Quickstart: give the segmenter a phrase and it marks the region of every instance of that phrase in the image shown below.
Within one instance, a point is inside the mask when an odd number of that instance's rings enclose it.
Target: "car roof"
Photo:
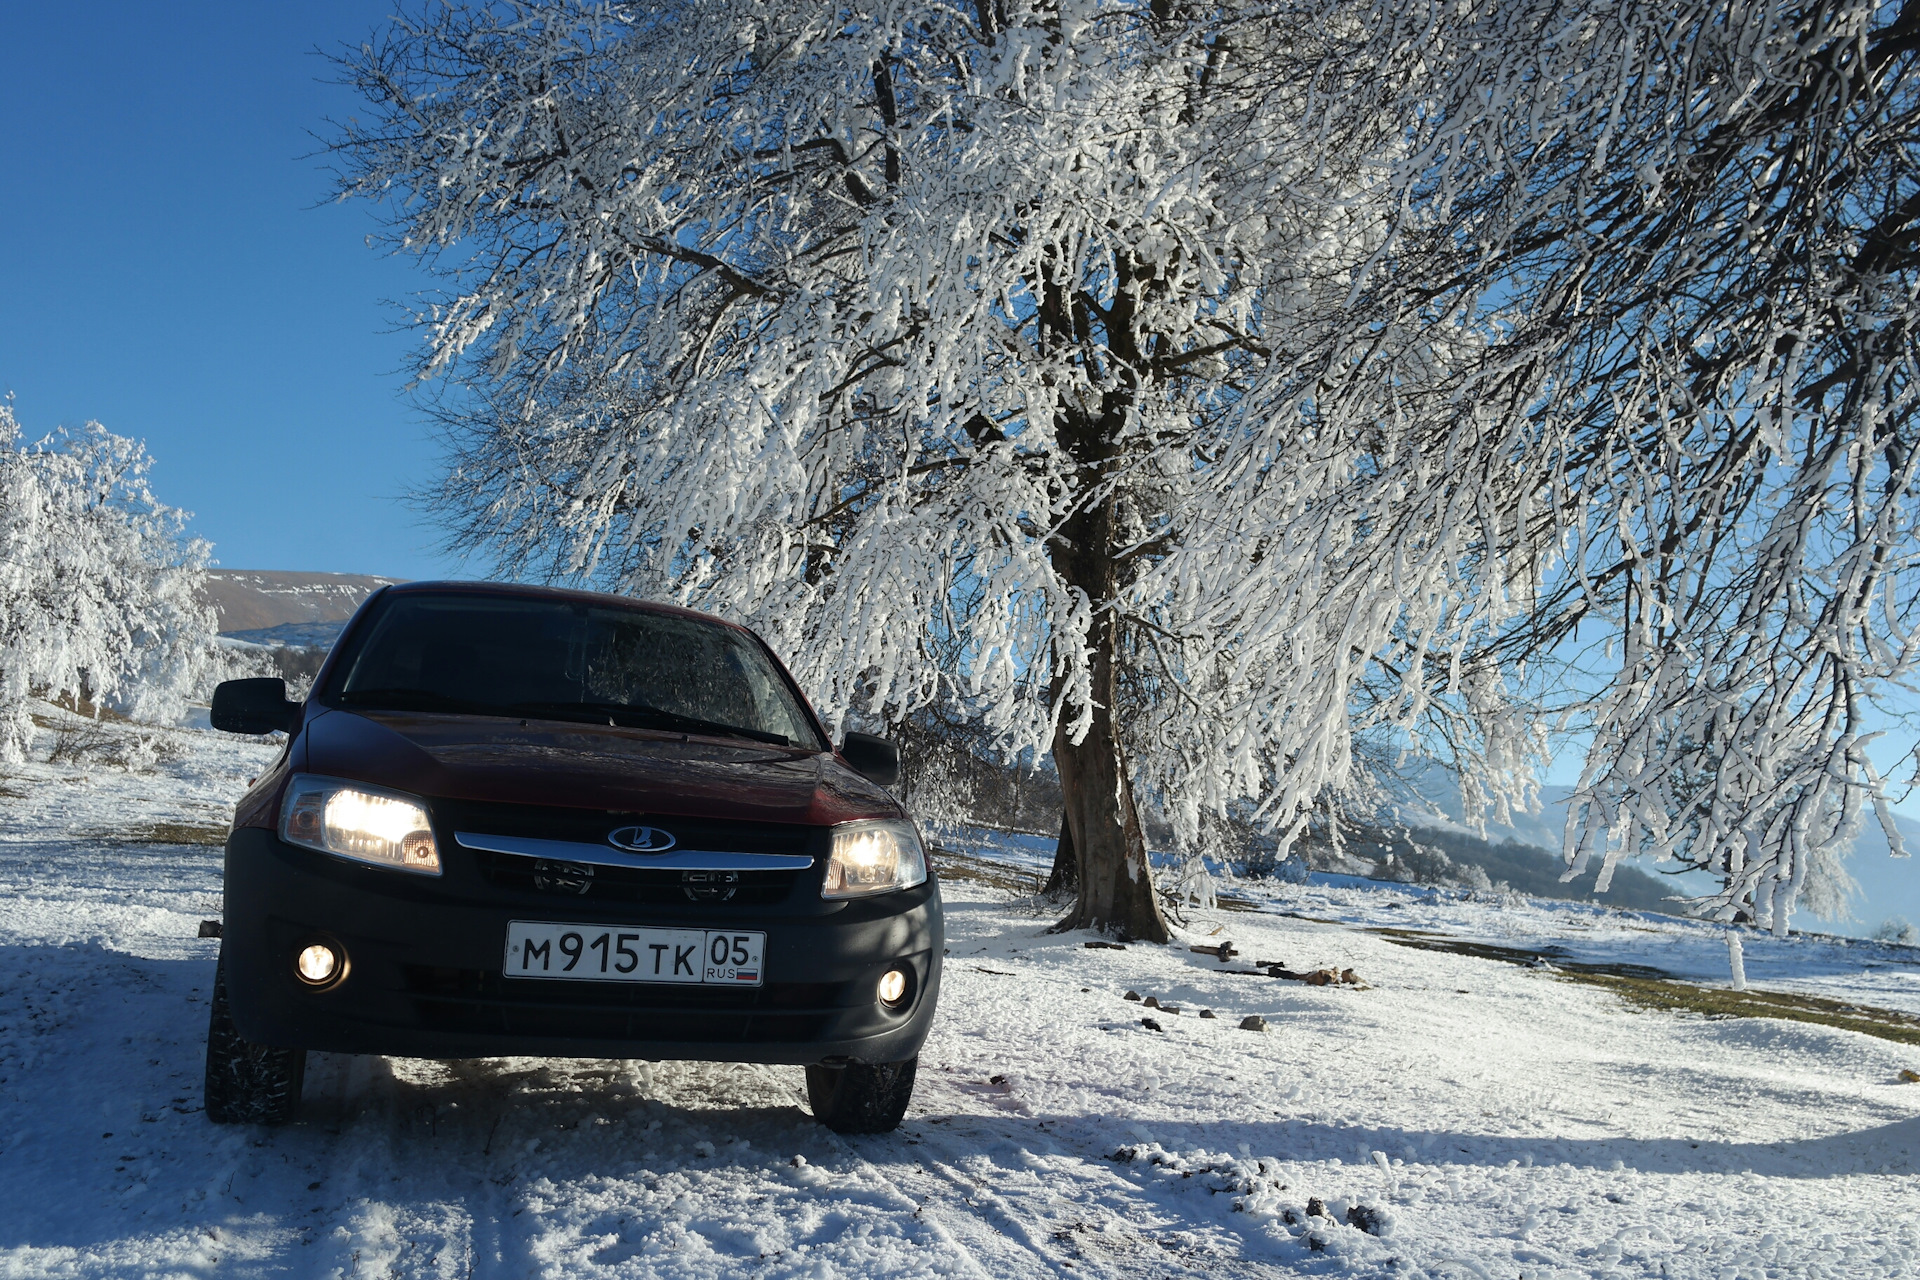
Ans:
[[[459,580],[424,580],[395,584],[386,588],[384,594],[391,596],[432,595],[461,595],[588,604],[685,618],[715,624],[753,635],[751,629],[715,615],[679,606],[608,593],[543,585]]]

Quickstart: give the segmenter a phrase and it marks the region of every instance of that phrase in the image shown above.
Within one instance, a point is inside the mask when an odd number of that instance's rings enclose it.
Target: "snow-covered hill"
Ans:
[[[988,837],[949,859],[947,984],[912,1111],[894,1136],[844,1140],[812,1123],[797,1068],[504,1058],[456,1063],[315,1055],[301,1120],[280,1131],[214,1128],[199,1111],[202,1034],[217,942],[196,938],[198,921],[219,915],[219,850],[178,840],[215,838],[229,803],[273,749],[200,731],[165,733],[152,772],[126,773],[94,760],[15,767],[0,814],[0,1276],[783,1277],[1241,1277],[1333,1274],[1384,1277],[1908,1277],[1920,1270],[1920,1088],[1897,1073],[1920,1068],[1920,1047],[1815,1024],[1635,1011],[1607,989],[1501,960],[1405,945],[1430,936],[1647,965],[1717,982],[1726,956],[1719,931],[1694,923],[1572,904],[1341,881],[1243,887],[1246,909],[1188,912],[1181,946],[1088,950],[1085,935],[1048,934],[1051,912],[1003,887],[1044,865],[1046,851]],[[1920,1012],[1920,953],[1856,943],[1753,938],[1747,963],[1756,985]],[[1187,949],[1227,940],[1247,959],[1354,970],[1363,983],[1308,987]]]
[[[1514,814],[1511,822],[1505,824],[1490,822],[1486,825],[1490,839],[1510,839],[1545,849],[1558,850],[1561,846],[1568,797],[1572,789],[1561,784],[1542,787],[1542,807],[1536,812]],[[1856,860],[1889,855],[1889,846],[1885,833],[1876,822],[1869,820],[1858,835],[1853,855]],[[1465,830],[1456,793],[1436,783],[1432,789],[1433,811]],[[1909,845],[1909,852],[1920,852],[1920,821],[1902,814],[1895,814],[1896,825]]]
[[[207,574],[206,596],[219,616],[219,630],[224,634],[257,632],[290,624],[307,624],[345,621],[368,595],[380,586],[395,583],[401,579],[362,575],[253,570],[215,569]]]
[[[1816,922],[1808,918],[1796,922],[1862,938],[1893,916],[1920,923],[1920,856],[1920,827],[1920,820],[1898,812],[1893,816],[1909,857],[1893,858],[1886,833],[1870,816],[1857,835],[1847,866],[1859,887],[1853,899],[1851,919]],[[1497,843],[1509,840],[1559,855],[1571,787],[1550,785],[1542,788],[1542,806],[1534,813],[1515,813],[1509,823],[1486,822],[1486,838]],[[1397,808],[1396,816],[1414,826],[1469,833],[1474,831],[1462,812],[1457,789],[1442,771],[1430,768],[1415,779],[1420,800]],[[1669,892],[1699,892],[1709,890],[1707,883],[1691,884],[1682,877]],[[1658,870],[1642,863],[1642,870]]]

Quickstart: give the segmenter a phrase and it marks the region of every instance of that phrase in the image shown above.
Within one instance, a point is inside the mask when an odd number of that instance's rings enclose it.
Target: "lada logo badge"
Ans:
[[[607,837],[608,842],[617,848],[638,853],[660,853],[671,849],[676,843],[675,837],[669,832],[656,828],[635,825],[623,827],[612,831]]]

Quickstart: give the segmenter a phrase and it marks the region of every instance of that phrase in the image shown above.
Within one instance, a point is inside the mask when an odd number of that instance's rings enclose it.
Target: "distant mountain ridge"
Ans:
[[[308,624],[341,623],[376,589],[406,580],[382,576],[280,571],[214,569],[208,572],[205,595],[218,614],[219,632],[264,644],[331,643],[331,636],[321,637],[316,629],[309,641],[296,640],[293,636],[264,634]]]
[[[1559,854],[1571,787],[1549,785],[1541,788],[1541,807],[1534,813],[1514,813],[1509,824],[1487,820],[1485,838],[1497,842],[1509,840]],[[1402,805],[1395,816],[1411,824],[1456,829],[1463,833],[1476,834],[1460,813],[1457,789],[1436,770],[1434,782],[1421,788],[1429,809]],[[1853,857],[1877,856],[1884,857],[1890,853],[1889,840],[1876,818],[1869,812],[1856,836]],[[1920,854],[1920,821],[1896,812],[1894,821],[1909,854]]]
[[[292,622],[264,628],[223,632],[223,640],[273,648],[330,648],[346,625],[347,618],[315,622]]]
[[[1920,857],[1920,823],[1902,812],[1893,815],[1909,858],[1891,859],[1889,839],[1879,823],[1870,812],[1858,831],[1845,867],[1859,885],[1853,904],[1854,919],[1827,922],[1834,931],[1863,936],[1890,915],[1920,920]],[[1571,786],[1542,786],[1539,811],[1515,814],[1507,825],[1488,820],[1483,839],[1492,845],[1515,844],[1543,852],[1558,861]],[[1436,766],[1414,781],[1422,802],[1394,807],[1393,818],[1417,830],[1447,832],[1470,843],[1481,835],[1464,819],[1458,791],[1451,778]],[[1703,876],[1659,877],[1667,892],[1701,893],[1710,889],[1709,878]],[[1590,887],[1598,868],[1597,859],[1580,882]],[[1664,868],[1638,861],[1639,870],[1658,873]],[[1621,866],[1617,876],[1635,868],[1633,862]]]

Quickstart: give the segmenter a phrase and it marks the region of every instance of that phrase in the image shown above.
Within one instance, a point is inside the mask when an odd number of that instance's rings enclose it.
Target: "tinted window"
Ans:
[[[325,701],[343,706],[569,719],[692,731],[727,732],[818,749],[815,733],[787,683],[755,640],[731,628],[677,616],[564,602],[449,595],[390,596],[361,630],[330,685]]]

